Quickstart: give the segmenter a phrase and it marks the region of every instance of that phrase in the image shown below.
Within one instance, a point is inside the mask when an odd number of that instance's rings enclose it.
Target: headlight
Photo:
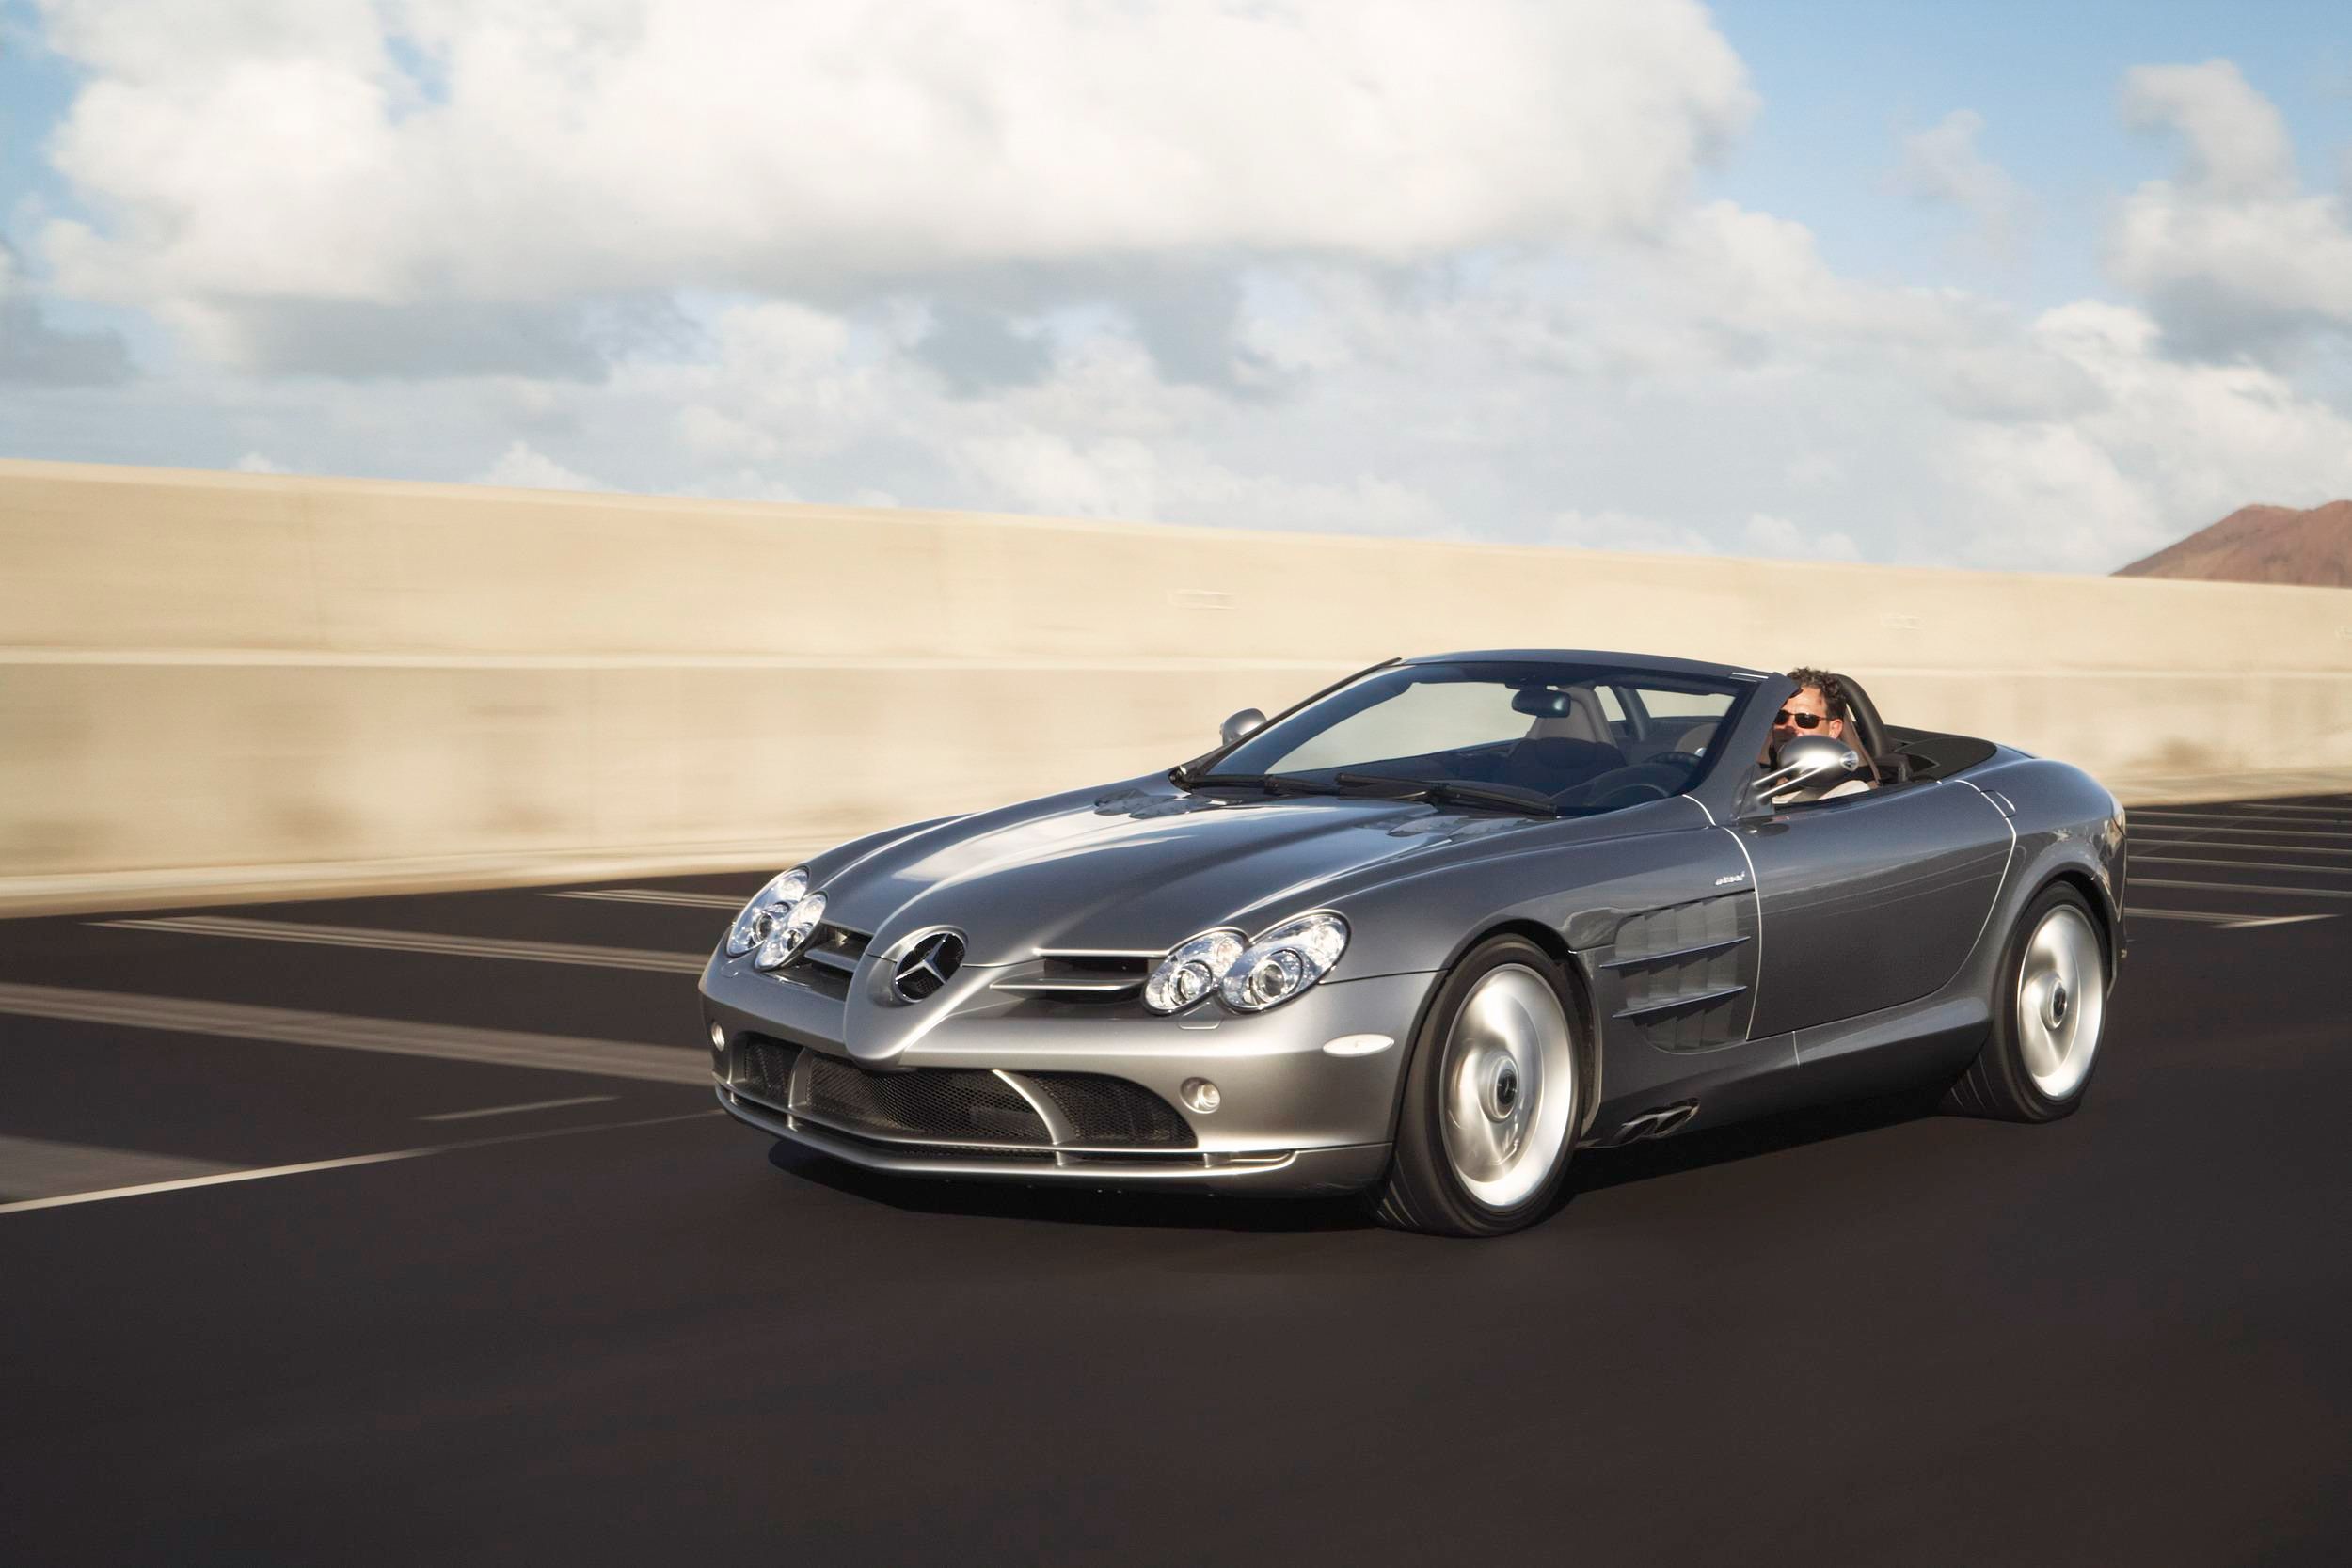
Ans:
[[[795,869],[777,875],[745,906],[730,929],[724,945],[728,957],[739,957],[762,943],[773,929],[788,917],[794,905],[805,895],[808,879],[804,870]]]
[[[1218,998],[1228,1006],[1242,1012],[1258,1012],[1295,996],[1320,979],[1334,965],[1347,945],[1347,923],[1335,913],[1318,912],[1294,919],[1262,932],[1239,957],[1221,980]]]
[[[1334,913],[1319,912],[1287,921],[1263,931],[1254,941],[1246,941],[1239,930],[1220,927],[1193,937],[1170,951],[1149,976],[1144,990],[1145,1006],[1162,1014],[1183,1011],[1214,991],[1226,1006],[1244,1012],[1262,1011],[1307,990],[1335,964],[1346,945],[1349,931],[1343,919]]]
[[[1147,981],[1143,995],[1146,1006],[1155,1012],[1169,1013],[1181,1010],[1214,991],[1247,946],[1243,935],[1239,930],[1220,929],[1200,934],[1177,946],[1161,961]]]
[[[821,920],[827,901],[824,893],[810,894],[793,904],[778,924],[773,925],[753,955],[753,965],[763,972],[782,968],[796,956]]]

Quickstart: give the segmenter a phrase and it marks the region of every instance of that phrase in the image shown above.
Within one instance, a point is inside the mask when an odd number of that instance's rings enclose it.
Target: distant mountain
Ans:
[[[2352,500],[2337,500],[2306,510],[2263,505],[2245,506],[2220,521],[2119,570],[2115,575],[2247,582],[2352,587]]]

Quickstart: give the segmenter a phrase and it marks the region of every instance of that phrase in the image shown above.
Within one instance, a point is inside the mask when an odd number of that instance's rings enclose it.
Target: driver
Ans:
[[[1799,690],[1790,696],[1777,714],[1767,747],[1759,761],[1759,770],[1768,772],[1777,766],[1778,750],[1789,739],[1813,734],[1846,742],[1862,761],[1862,772],[1829,784],[1807,782],[1773,792],[1774,804],[1796,803],[1865,792],[1877,786],[1877,771],[1866,750],[1852,737],[1849,705],[1842,681],[1834,673],[1808,666],[1788,671],[1788,678],[1798,683]]]

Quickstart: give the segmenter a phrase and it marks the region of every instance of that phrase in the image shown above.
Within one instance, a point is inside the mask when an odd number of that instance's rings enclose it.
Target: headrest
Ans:
[[[1537,687],[1521,689],[1513,696],[1514,711],[1535,716],[1527,733],[1527,739],[1565,738],[1608,745],[1613,743],[1598,700],[1589,689],[1579,687],[1549,689]]]

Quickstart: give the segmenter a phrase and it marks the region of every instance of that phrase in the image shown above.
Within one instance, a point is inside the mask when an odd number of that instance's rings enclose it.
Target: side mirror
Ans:
[[[1863,768],[1859,754],[1842,741],[1823,736],[1799,736],[1784,743],[1777,752],[1778,767],[1755,780],[1754,796],[1761,801],[1781,791],[1832,776],[1857,774]]]
[[[1219,729],[1223,745],[1232,746],[1264,726],[1267,718],[1259,708],[1251,707],[1235,712],[1224,721]]]

